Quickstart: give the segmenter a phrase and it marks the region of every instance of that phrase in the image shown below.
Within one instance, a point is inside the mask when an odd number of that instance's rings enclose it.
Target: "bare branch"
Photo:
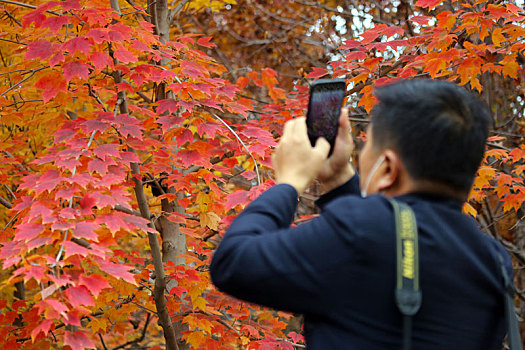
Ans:
[[[139,343],[144,340],[146,333],[146,331],[150,321],[151,315],[150,313],[147,313],[147,317],[141,334],[138,338],[127,342],[112,349],[115,350],[122,349],[129,345]]]
[[[8,201],[2,197],[0,195],[0,204],[1,204],[9,209],[13,208],[12,207],[12,204]]]
[[[34,74],[41,70],[48,68],[47,66],[32,70],[30,75],[26,77],[19,82],[14,85],[2,93],[0,96],[4,96],[6,94],[10,91],[22,84],[24,82],[31,78]],[[2,0],[0,0],[0,1],[4,1]]]
[[[14,1],[6,0],[0,0],[0,2],[23,7],[34,9],[38,8],[36,6],[24,3]],[[58,13],[53,11],[48,10],[45,12],[52,14],[56,16],[60,16],[62,15]]]
[[[9,11],[5,10],[6,15],[13,21],[19,25],[20,26],[22,26],[22,23],[15,18]]]
[[[22,45],[27,45],[26,43],[12,40],[1,38],[0,37],[0,41],[3,41],[17,44]],[[2,73],[5,74],[7,73]]]
[[[105,343],[103,338],[101,334],[99,332],[98,335],[102,344],[102,345],[104,349],[104,350],[108,350]]]
[[[127,208],[119,204],[118,204],[113,207],[114,211],[115,210],[126,213],[132,215],[141,216],[141,214],[139,211],[132,209]]]

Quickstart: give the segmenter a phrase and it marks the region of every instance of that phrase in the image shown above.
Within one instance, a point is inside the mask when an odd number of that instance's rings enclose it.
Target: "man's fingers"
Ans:
[[[351,129],[349,120],[348,119],[348,109],[346,108],[342,108],[340,117],[339,121],[339,125],[338,136],[342,136],[345,138],[351,138],[350,133]]]
[[[346,130],[349,130],[350,128],[350,123],[348,118],[349,112],[348,108],[342,108],[340,117],[339,122],[340,127]]]
[[[293,124],[295,120],[293,119],[288,121],[284,124],[284,126],[282,136],[283,138],[286,135],[290,134],[293,128]]]
[[[321,137],[317,139],[315,144],[314,151],[315,152],[320,155],[323,159],[327,159],[330,149],[330,145],[328,141],[323,137]]]

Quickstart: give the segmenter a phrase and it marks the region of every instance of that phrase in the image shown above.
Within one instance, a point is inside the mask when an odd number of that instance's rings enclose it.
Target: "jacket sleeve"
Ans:
[[[330,191],[323,195],[316,201],[316,205],[322,210],[324,210],[325,206],[329,203],[335,199],[345,195],[360,195],[360,181],[359,176],[356,171],[354,176],[348,181],[344,184]]]
[[[334,214],[327,213],[294,228],[289,228],[297,205],[297,193],[292,186],[281,184],[269,189],[249,205],[235,220],[227,231],[220,245],[214,254],[210,268],[212,281],[220,290],[244,300],[292,312],[317,314],[327,311],[326,298],[320,298],[320,294],[327,291],[323,287],[323,273],[341,265],[341,251],[348,248],[338,235],[337,225],[342,225]]]

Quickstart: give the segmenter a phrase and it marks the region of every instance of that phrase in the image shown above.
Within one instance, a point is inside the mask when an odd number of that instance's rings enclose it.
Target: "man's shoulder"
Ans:
[[[335,213],[343,212],[347,215],[358,215],[364,217],[381,215],[392,211],[390,204],[384,196],[380,195],[371,195],[364,198],[358,195],[352,194],[341,196],[333,200],[324,207],[324,211]]]

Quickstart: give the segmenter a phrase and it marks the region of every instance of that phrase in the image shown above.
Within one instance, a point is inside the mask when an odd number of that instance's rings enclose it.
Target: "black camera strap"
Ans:
[[[515,311],[514,297],[515,291],[515,286],[506,269],[502,255],[498,251],[498,256],[501,269],[504,281],[505,290],[504,295],[505,300],[504,305],[505,316],[508,333],[507,338],[510,350],[522,350],[523,346],[521,340],[517,317]]]
[[[418,236],[416,219],[412,209],[407,205],[390,198],[388,198],[394,210],[396,230],[396,257],[397,261],[396,274],[396,283],[395,298],[397,306],[403,316],[403,350],[410,350],[412,347],[412,318],[418,311],[421,305],[422,299],[422,293],[419,286],[419,269]],[[506,269],[502,255],[498,252],[499,262],[504,281],[504,307],[505,317],[508,333],[508,341],[510,350],[523,350],[522,346],[517,317],[515,313],[515,306],[514,301],[515,287],[513,282]]]
[[[397,261],[396,274],[397,272],[396,283],[395,298],[397,306],[403,316],[403,350],[410,350],[412,346],[412,318],[418,311],[421,305],[422,299],[422,293],[419,287],[419,263],[417,223],[412,209],[407,205],[390,198],[388,199],[393,207],[394,211],[396,230],[396,257]]]

